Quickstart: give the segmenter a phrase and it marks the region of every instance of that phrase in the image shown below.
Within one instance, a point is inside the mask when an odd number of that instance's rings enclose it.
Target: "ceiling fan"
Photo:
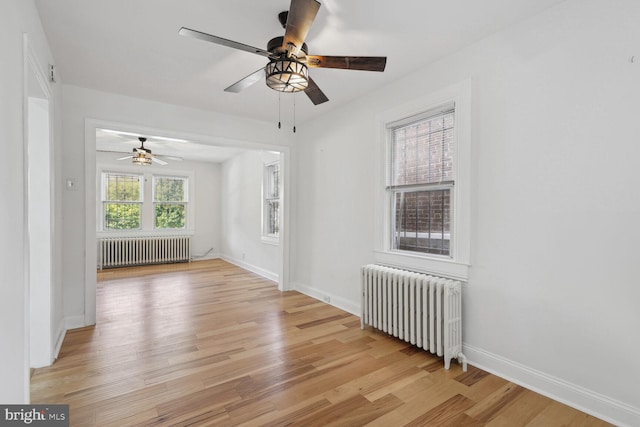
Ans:
[[[144,165],[149,165],[153,162],[163,166],[168,164],[167,162],[157,158],[150,149],[144,147],[144,142],[148,139],[144,137],[137,137],[141,144],[141,146],[133,149],[133,154],[116,159],[119,160],[133,159],[133,164]]]
[[[387,57],[335,56],[309,55],[305,40],[321,4],[316,0],[291,0],[289,11],[280,12],[278,19],[285,29],[285,35],[271,39],[267,44],[266,50],[191,29],[183,27],[178,31],[180,35],[191,37],[267,57],[269,61],[265,66],[226,88],[227,92],[239,92],[264,78],[268,87],[280,92],[295,92],[304,91],[315,106],[329,100],[309,75],[308,68],[330,68],[384,72]]]

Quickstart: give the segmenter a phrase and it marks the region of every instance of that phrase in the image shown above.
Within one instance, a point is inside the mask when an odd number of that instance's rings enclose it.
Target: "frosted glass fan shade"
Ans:
[[[271,89],[282,92],[296,92],[305,90],[308,85],[308,69],[306,65],[300,62],[290,58],[282,58],[270,61],[265,67],[266,83]]]

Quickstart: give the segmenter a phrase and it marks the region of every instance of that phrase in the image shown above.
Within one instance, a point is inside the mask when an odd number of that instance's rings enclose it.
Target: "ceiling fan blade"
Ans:
[[[291,0],[290,8],[288,14],[285,33],[282,48],[289,51],[294,55],[298,56],[308,33],[319,9],[320,3],[315,0]],[[290,43],[294,47],[287,48]]]
[[[124,160],[129,159],[135,157],[132,155],[128,155],[130,156],[126,156],[118,158],[117,160]]]
[[[307,66],[318,68],[332,68],[371,71],[377,71],[381,72],[385,70],[387,58],[383,57],[329,56],[313,55],[307,55]]]
[[[265,78],[265,72],[263,67],[230,86],[224,89],[224,91],[229,92],[238,93],[243,90],[252,85],[258,81]]]
[[[314,105],[318,105],[325,102],[329,100],[325,94],[321,90],[313,80],[309,78],[307,87],[304,91],[305,93],[313,103]]]
[[[152,157],[151,160],[156,163],[160,165],[167,165],[168,163],[155,157]]]
[[[258,48],[237,42],[212,35],[188,28],[182,27],[179,31],[180,35],[194,38],[233,48],[268,57],[272,55],[271,53],[263,49]]]

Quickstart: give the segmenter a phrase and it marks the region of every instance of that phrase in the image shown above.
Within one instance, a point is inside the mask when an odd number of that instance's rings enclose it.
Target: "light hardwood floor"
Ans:
[[[606,423],[471,366],[466,374],[453,362],[451,370],[444,370],[442,360],[374,330],[361,331],[359,318],[297,292],[280,293],[273,283],[219,259],[185,264],[106,270],[98,274],[97,326],[68,331],[58,359],[53,366],[35,370],[32,379],[32,403],[69,403],[72,426],[182,426],[230,425],[264,426],[437,426],[602,426]]]

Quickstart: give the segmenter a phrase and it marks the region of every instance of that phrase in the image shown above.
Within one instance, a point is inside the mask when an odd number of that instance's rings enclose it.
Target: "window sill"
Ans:
[[[277,246],[279,246],[279,237],[267,236],[262,236],[261,239],[263,243],[272,245]]]
[[[405,253],[381,251],[374,251],[374,259],[376,263],[413,271],[441,276],[463,281],[468,281],[468,275],[469,265],[448,259],[430,257]]]
[[[98,238],[108,238],[131,237],[148,237],[183,236],[192,236],[195,234],[194,230],[184,229],[179,230],[130,230],[98,231],[96,234]]]

